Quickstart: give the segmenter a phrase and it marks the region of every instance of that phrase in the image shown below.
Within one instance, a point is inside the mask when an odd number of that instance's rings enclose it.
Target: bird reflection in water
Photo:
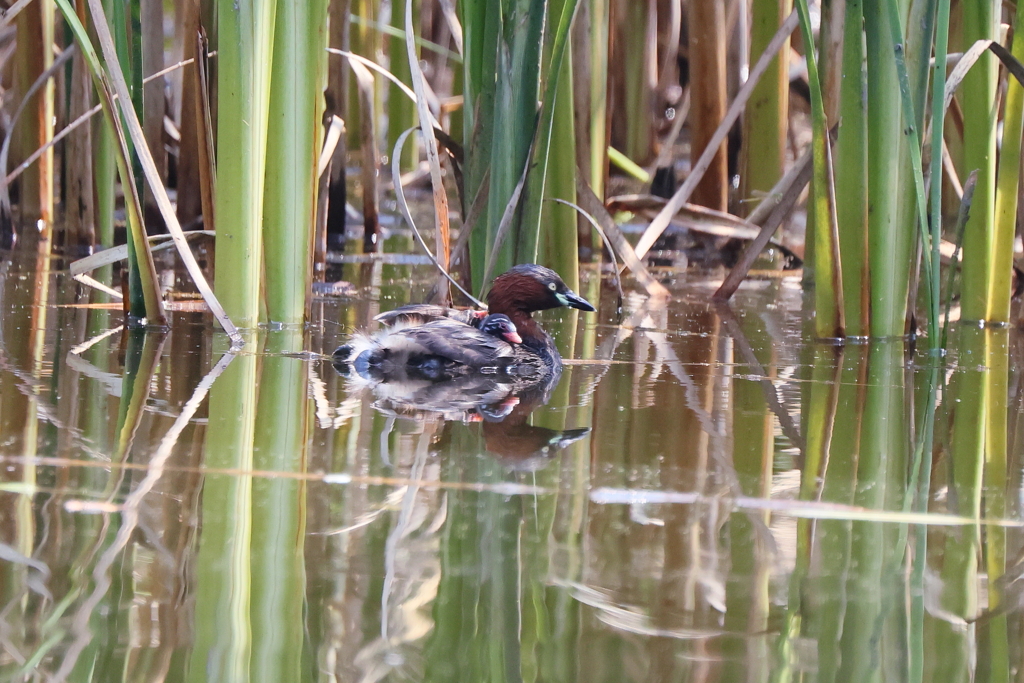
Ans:
[[[511,469],[527,471],[541,468],[559,451],[589,434],[590,428],[557,430],[530,424],[528,419],[535,409],[546,404],[561,375],[561,370],[550,373],[531,384],[525,384],[522,379],[503,374],[474,372],[436,380],[428,377],[405,373],[400,377],[384,376],[368,379],[354,370],[351,363],[335,359],[334,368],[341,375],[347,378],[349,391],[368,392],[374,396],[373,408],[387,415],[425,421],[438,420],[481,424],[486,450]]]
[[[482,423],[487,450],[521,467],[532,467],[588,433],[588,429],[558,431],[528,424],[528,417],[535,408],[546,403],[561,376],[562,362],[553,340],[530,314],[561,306],[594,313],[594,306],[568,288],[553,270],[534,264],[518,265],[496,278],[487,296],[487,310],[455,309],[426,304],[411,304],[379,315],[374,319],[388,327],[373,334],[359,332],[333,352],[334,369],[349,378],[350,388],[370,391],[378,398],[374,407],[388,414]]]

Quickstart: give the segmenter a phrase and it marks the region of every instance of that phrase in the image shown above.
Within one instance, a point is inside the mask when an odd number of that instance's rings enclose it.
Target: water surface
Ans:
[[[716,275],[671,274],[672,301],[658,306],[628,288],[619,312],[616,291],[588,269],[579,293],[600,304],[598,315],[563,311],[543,315],[569,361],[547,404],[525,400],[439,411],[402,411],[336,373],[326,356],[354,328],[366,328],[375,313],[423,296],[435,280],[429,268],[411,258],[347,263],[338,272],[353,286],[314,300],[314,323],[304,330],[261,330],[236,354],[202,312],[172,311],[170,331],[121,333],[119,311],[101,305],[54,264],[4,254],[0,291],[0,678],[13,681],[912,681],[1017,680],[1021,661],[1021,337],[1016,330],[963,329],[954,335],[956,347],[941,369],[900,340],[840,347],[808,340],[798,282],[780,277],[749,283],[727,310],[708,303]]]

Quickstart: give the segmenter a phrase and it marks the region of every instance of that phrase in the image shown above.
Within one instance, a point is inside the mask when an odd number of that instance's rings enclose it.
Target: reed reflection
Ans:
[[[14,340],[38,295],[7,280],[0,385],[5,531],[0,547],[3,587],[0,674],[11,680],[135,681],[205,680],[550,681],[926,680],[1011,678],[1021,662],[1022,542],[1019,504],[1023,343],[1014,330],[963,329],[955,356],[934,361],[900,340],[862,344],[800,343],[795,305],[738,307],[732,319],[694,295],[661,307],[628,295],[622,321],[604,309],[598,326],[572,316],[544,321],[568,358],[560,379],[524,385],[481,373],[419,383],[410,391],[355,383],[301,348],[332,348],[340,334],[312,342],[299,330],[260,332],[245,353],[230,357],[198,318],[176,317],[170,334],[109,332],[117,315],[101,308],[49,308],[54,333]],[[38,281],[22,267],[17,283]],[[594,302],[600,291],[580,288]]]

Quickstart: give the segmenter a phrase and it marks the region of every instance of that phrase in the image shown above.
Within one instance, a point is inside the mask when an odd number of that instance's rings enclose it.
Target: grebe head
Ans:
[[[483,319],[480,326],[481,331],[504,340],[510,344],[521,344],[522,340],[515,325],[508,316],[501,314],[490,314]]]
[[[590,312],[596,311],[591,304],[568,288],[557,273],[548,268],[534,264],[521,264],[496,277],[487,296],[488,309],[493,313],[508,313],[517,311],[530,312],[550,309],[564,306]]]

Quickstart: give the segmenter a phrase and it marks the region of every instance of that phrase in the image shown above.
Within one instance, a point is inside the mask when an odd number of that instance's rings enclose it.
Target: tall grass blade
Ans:
[[[1024,86],[1011,77],[1007,85],[1002,130],[1002,144],[999,155],[995,203],[995,243],[1003,248],[996,247],[994,269],[997,274],[1012,272],[1013,250],[1004,248],[1015,241],[1021,167],[1021,145],[1024,132]],[[1011,289],[1002,277],[994,283],[990,292],[991,302],[991,314],[995,320],[1009,320]],[[1012,55],[1019,61],[1024,60],[1024,4],[1015,16],[1012,46]]]
[[[598,197],[603,198],[607,172],[608,122],[608,84],[610,0],[589,0],[590,34],[589,46],[590,50],[589,66],[590,72],[589,90],[589,152],[590,156],[589,169],[590,175],[588,183]]]
[[[91,249],[95,243],[95,217],[94,210],[92,129],[86,126],[70,137],[65,147],[64,167],[65,209],[65,248],[75,245],[80,249]],[[91,109],[92,84],[91,77],[84,59],[79,52],[72,60],[70,96],[68,118],[78,120]],[[87,16],[85,0],[76,0],[76,8],[81,19]]]
[[[931,260],[934,266],[932,273],[933,280],[940,278],[940,246],[942,231],[942,164],[945,153],[943,141],[946,108],[944,101],[946,86],[946,62],[949,34],[950,0],[938,0],[934,45],[934,62],[933,71],[930,144],[931,148],[930,175]],[[943,327],[941,348],[946,348],[948,329],[948,307]],[[931,286],[934,291],[938,288],[934,281]]]
[[[213,121],[210,103],[209,66],[208,42],[205,32],[200,28],[195,37],[195,77],[193,82],[196,123],[198,130],[197,140],[198,146],[199,183],[203,221],[205,229],[216,230],[216,218],[215,214],[216,200],[215,182],[216,178],[216,157],[213,133]]]
[[[216,280],[217,294],[223,299],[225,308],[241,327],[252,328],[257,324],[260,314],[260,294],[264,247],[262,238],[264,185],[266,173],[266,153],[274,25],[277,3],[273,0],[218,0],[217,149],[217,272],[230,274]]]
[[[474,262],[483,260],[488,271],[501,273],[517,261],[516,248],[520,239],[505,240],[500,226],[509,214],[508,208],[526,169],[533,163],[534,146],[538,133],[537,111],[542,63],[543,32],[548,4],[547,0],[514,0],[499,7],[496,3],[488,3],[482,37],[485,42],[481,78],[489,84],[481,94],[480,113],[473,116],[476,129],[466,149],[471,149],[468,194],[474,193],[474,178],[481,178],[485,163],[491,169],[490,198],[485,232],[478,232],[471,242]],[[473,269],[474,289],[483,290],[487,278],[477,281],[479,269]],[[519,229],[519,214],[510,214],[515,222],[509,228]],[[497,259],[487,259],[488,252],[497,254]],[[490,147],[482,156],[480,150],[485,144]],[[467,46],[470,34],[467,26]],[[502,247],[495,249],[500,239]]]
[[[955,248],[948,267],[943,327],[941,348],[947,348],[950,318],[956,274],[960,268],[959,258],[962,246],[964,232],[969,215],[977,180],[977,171],[972,171],[964,185],[959,213],[955,230]]]
[[[578,241],[577,218],[573,211],[544,202],[549,197],[556,197],[575,203],[576,152],[571,59],[566,59],[572,24],[580,0],[550,0],[548,6],[549,17],[559,17],[554,35],[548,39],[550,54],[545,65],[547,77],[540,111],[537,135],[531,154],[535,164],[531,170],[526,204],[520,229],[520,243],[517,249],[517,261],[543,262],[562,274],[570,287],[578,287]]]
[[[992,55],[984,54],[979,58],[977,66],[966,74],[963,81],[963,118],[964,170],[979,169],[978,182],[971,214],[964,237],[962,284],[962,319],[974,321],[1006,322],[1005,315],[997,315],[992,305],[994,288],[1002,286],[1009,290],[1011,271],[996,272],[997,252],[1012,250],[1012,243],[998,244],[994,230],[998,102],[998,64]],[[990,1],[966,2],[961,6],[963,39],[968,44],[978,40],[997,40],[1000,4]]]
[[[868,239],[867,111],[864,93],[867,87],[864,68],[865,56],[863,22],[863,0],[846,0],[843,31],[842,78],[840,85],[839,115],[842,129],[835,146],[835,172],[836,188],[843,188],[836,196],[837,218],[843,277],[846,330],[849,336],[867,336],[870,328],[869,312],[871,291],[869,274]]]
[[[868,134],[868,193],[870,204],[868,219],[869,266],[871,283],[870,335],[879,338],[900,337],[905,334],[914,236],[912,225],[902,223],[902,202],[908,198],[913,187],[906,184],[908,168],[903,131],[905,123],[901,117],[900,89],[894,57],[891,24],[885,2],[872,2],[864,5],[867,60]]]
[[[751,198],[769,190],[784,174],[789,112],[789,46],[784,44],[768,68],[766,75],[756,86],[743,120],[744,125],[740,195],[741,199]],[[752,2],[750,51],[752,55],[759,56],[781,24],[792,10],[792,0],[756,0]]]
[[[908,141],[917,210],[917,220],[923,247],[921,251],[928,290],[929,319],[928,323],[929,347],[934,351],[938,351],[940,342],[939,327],[940,305],[940,293],[938,289],[938,279],[933,276],[934,269],[938,268],[938,263],[933,261],[932,236],[929,230],[927,218],[927,203],[924,184],[920,137],[914,103],[904,55],[904,40],[897,0],[888,0],[890,30],[900,91],[904,121],[908,122],[903,131],[904,136]]]
[[[323,107],[322,86],[325,79],[328,1],[322,0],[298,3],[282,0],[278,4],[274,43],[267,153],[267,165],[263,212],[265,251],[265,286],[268,318],[272,322],[299,324],[305,319],[306,299],[311,283],[311,251],[315,218],[318,169],[317,151],[321,148]]]
[[[816,283],[815,288],[815,329],[818,337],[841,337],[845,335],[842,274],[839,256],[838,233],[835,214],[835,190],[832,172],[831,147],[814,52],[813,34],[806,0],[796,0],[805,47],[805,53],[811,97],[813,179],[813,199]]]
[[[397,2],[393,2],[390,16],[391,26],[377,26],[390,36],[385,41],[388,48],[388,67],[399,82],[411,83],[411,72],[405,38],[407,33],[400,28],[404,25],[404,13]],[[415,98],[407,99],[401,95],[399,86],[393,86],[388,89],[387,145],[385,149],[393,149],[398,136],[405,129],[416,125],[416,109]],[[410,170],[414,168],[419,159],[418,139],[414,138],[407,142],[403,162],[404,169]],[[414,23],[419,24],[421,0],[414,0]],[[422,47],[422,41],[417,39],[417,45]]]

